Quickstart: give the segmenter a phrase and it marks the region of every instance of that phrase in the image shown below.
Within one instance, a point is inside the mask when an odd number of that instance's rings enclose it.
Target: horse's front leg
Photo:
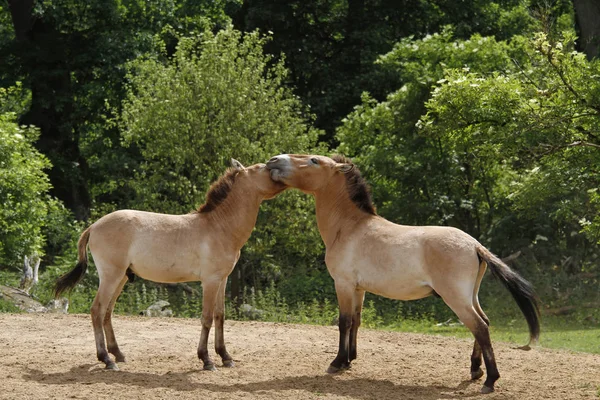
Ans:
[[[337,356],[332,362],[327,370],[328,373],[335,373],[350,368],[349,350],[350,338],[350,333],[352,325],[352,321],[354,308],[354,294],[355,290],[353,286],[343,283],[338,283],[337,280],[335,286],[338,300],[339,312],[339,347]]]
[[[208,353],[208,339],[211,327],[212,327],[217,296],[220,286],[222,280],[212,280],[210,281],[206,281],[202,283],[203,289],[202,327],[200,340],[197,353],[199,358],[204,364],[203,370],[216,370],[215,366]]]
[[[223,366],[228,367],[233,367],[235,364],[232,358],[227,352],[224,339],[224,330],[223,330],[225,314],[225,292],[227,281],[226,277],[221,283],[218,291],[214,315],[215,327],[215,349],[222,359]]]
[[[357,358],[357,333],[359,328],[361,324],[361,315],[364,301],[365,291],[363,290],[356,290],[354,294],[354,311],[352,315],[352,323],[350,332],[349,355],[349,361],[351,362]]]

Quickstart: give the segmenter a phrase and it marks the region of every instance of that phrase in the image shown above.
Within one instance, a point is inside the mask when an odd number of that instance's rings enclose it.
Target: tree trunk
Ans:
[[[29,257],[27,256],[24,257],[23,275],[20,282],[20,289],[24,291],[27,295],[31,290],[38,282],[38,273],[41,260],[39,256],[35,254]]]
[[[351,75],[359,74],[362,69],[362,51],[364,46],[365,24],[365,0],[348,0],[348,12],[346,20],[345,53],[344,71],[353,73]]]
[[[573,0],[576,17],[576,21],[579,32],[579,39],[577,44],[578,50],[585,53],[588,59],[600,56],[600,1],[596,0]]]
[[[20,124],[33,125],[40,129],[41,134],[36,146],[53,164],[48,176],[53,187],[50,193],[63,201],[67,207],[75,213],[76,218],[82,220],[87,219],[91,203],[86,182],[87,170],[86,160],[80,155],[78,127],[74,120],[74,101],[69,63],[69,51],[67,38],[44,20],[33,15],[33,0],[18,1],[10,0],[9,5],[18,44],[14,47],[14,55],[18,60],[32,93],[31,109],[21,117]]]

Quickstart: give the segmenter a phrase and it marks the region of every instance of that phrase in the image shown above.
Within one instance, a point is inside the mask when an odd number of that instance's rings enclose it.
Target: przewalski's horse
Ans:
[[[202,281],[203,292],[202,329],[197,355],[203,362],[205,370],[215,370],[214,364],[208,353],[207,344],[209,334],[214,318],[215,324],[215,349],[222,359],[224,366],[233,366],[234,362],[226,350],[223,333],[224,313],[224,297],[227,279],[239,258],[241,249],[248,239],[254,227],[262,200],[272,198],[287,187],[283,184],[272,181],[269,172],[263,163],[246,168],[236,160],[232,160],[232,166],[210,188],[206,196],[206,202],[195,212],[184,215],[172,215],[130,210],[122,210],[111,213],[101,218],[84,231],[78,243],[78,263],[75,268],[57,280],[55,291],[57,297],[63,292],[74,287],[83,276],[87,268],[87,244],[95,261],[100,282],[97,294],[92,304],[91,313],[98,359],[106,364],[106,369],[119,369],[108,353],[113,353],[117,362],[124,362],[125,358],[117,344],[111,321],[112,310],[131,272],[150,281],[169,283],[192,281]]]
[[[336,372],[350,367],[350,362],[356,358],[356,343],[365,291],[400,300],[412,300],[438,294],[476,337],[471,360],[471,377],[478,380],[483,374],[481,364],[482,352],[487,371],[487,378],[482,389],[484,393],[492,392],[499,376],[488,330],[489,321],[478,301],[479,287],[488,265],[493,273],[509,290],[525,316],[530,328],[530,344],[536,343],[539,336],[539,310],[537,298],[531,285],[472,237],[457,228],[436,226],[405,226],[395,224],[377,215],[366,184],[357,168],[347,159],[341,156],[331,158],[313,155],[278,155],[267,162],[272,179],[315,196],[318,228],[326,247],[326,265],[334,281],[339,304],[339,351],[327,372]]]

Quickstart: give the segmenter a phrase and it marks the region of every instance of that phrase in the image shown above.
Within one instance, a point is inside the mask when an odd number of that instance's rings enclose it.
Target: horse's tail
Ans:
[[[77,283],[81,280],[87,270],[88,263],[87,246],[89,239],[91,227],[88,227],[82,234],[78,242],[78,261],[74,269],[58,278],[54,290],[56,299],[65,291],[73,289]]]
[[[529,327],[530,337],[529,343],[521,348],[527,350],[531,349],[530,345],[535,345],[539,339],[540,331],[540,320],[539,301],[532,285],[526,280],[513,270],[500,259],[480,244],[477,248],[477,253],[480,259],[485,261],[490,267],[492,273],[510,292],[525,317]]]

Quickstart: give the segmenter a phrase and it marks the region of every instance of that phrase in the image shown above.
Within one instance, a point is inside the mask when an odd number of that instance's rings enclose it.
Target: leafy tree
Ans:
[[[275,154],[312,151],[319,132],[309,127],[308,118],[299,100],[283,84],[287,73],[282,62],[273,62],[272,58],[263,54],[263,47],[267,39],[257,33],[245,34],[228,28],[215,34],[207,31],[197,36],[182,38],[173,57],[164,62],[162,57],[141,59],[132,64],[128,95],[123,107],[121,123],[125,144],[137,147],[144,160],[131,171],[134,178],[127,184],[135,190],[136,195],[130,205],[135,208],[174,213],[188,213],[194,205],[201,203],[208,186],[223,173],[232,156],[246,164],[266,161]],[[321,241],[316,232],[312,208],[306,198],[297,193],[290,192],[271,202],[266,203],[251,239],[245,248],[237,269],[243,282],[259,287],[268,280],[291,274],[299,266],[311,269],[314,260],[322,251]],[[307,234],[300,237],[289,235],[291,224]]]
[[[335,128],[360,100],[361,92],[367,91],[378,100],[383,100],[388,93],[399,88],[402,84],[397,75],[386,73],[373,64],[380,54],[388,53],[397,41],[412,35],[419,38],[440,30],[443,25],[454,25],[457,38],[467,38],[476,32],[485,35],[495,35],[501,40],[530,29],[532,22],[525,3],[519,0],[473,0],[461,1],[460,6],[450,0],[400,1],[378,0],[317,0],[313,1],[297,0],[254,0],[245,2],[231,14],[236,28],[245,31],[259,30],[273,33],[273,41],[267,45],[267,51],[276,56],[284,52],[291,72],[291,79],[299,94],[317,116],[316,125],[327,132],[326,140],[335,142],[333,136]]]
[[[494,146],[520,175],[510,186],[510,197],[513,204],[512,209],[523,216],[550,223],[544,231],[543,236],[553,235],[550,241],[565,253],[572,253],[576,245],[580,256],[594,254],[598,250],[585,244],[579,232],[583,229],[592,240],[597,229],[595,217],[598,211],[595,198],[600,182],[598,166],[600,162],[600,85],[597,78],[600,74],[600,63],[588,61],[583,54],[574,51],[574,35],[567,33],[562,41],[554,41],[544,34],[539,34],[524,46],[527,63],[519,66],[517,70],[488,77],[473,72],[449,71],[446,81],[437,89],[427,105],[428,115],[421,120],[421,125],[428,134],[468,145],[470,152],[476,152],[485,147]],[[570,265],[576,269],[580,264],[575,262]]]
[[[105,123],[106,116],[110,116],[107,104],[118,104],[124,95],[123,84],[126,71],[123,64],[147,52],[153,52],[157,39],[172,51],[176,44],[176,31],[189,32],[225,23],[227,19],[223,11],[228,1],[142,1],[138,0],[112,1],[33,0],[11,1],[0,6],[0,22],[12,20],[13,30],[9,31],[4,23],[0,29],[0,79],[7,86],[19,80],[32,92],[31,106],[19,119],[19,123],[37,126],[41,132],[36,147],[49,158],[53,165],[48,174],[53,185],[52,193],[65,202],[79,219],[86,219],[94,197],[104,196],[100,201],[119,201],[106,196],[107,190],[127,172],[120,167],[136,155],[125,154],[119,146],[118,132]]]
[[[598,134],[598,63],[587,61],[583,54],[574,51],[574,35],[568,34],[559,41],[541,33],[533,40],[517,36],[509,42],[499,42],[489,37],[474,36],[468,40],[458,40],[447,30],[419,40],[405,39],[378,62],[398,75],[405,85],[381,103],[364,93],[362,103],[345,120],[337,132],[340,151],[354,157],[373,186],[375,200],[381,214],[399,223],[453,225],[469,232],[502,256],[522,254],[518,259],[519,269],[539,283],[539,289],[547,304],[580,301],[592,290],[597,294],[598,224],[599,150]]]
[[[39,135],[39,131],[32,127],[22,127],[17,124],[15,114],[11,112],[0,113],[0,269],[4,267],[20,268],[24,256],[29,256],[35,253],[42,255],[45,237],[41,233],[50,209],[58,204],[47,195],[50,185],[46,174],[44,170],[50,167],[48,160],[33,147],[33,143]],[[7,89],[0,89],[0,109],[6,106],[4,100],[8,94]]]
[[[487,233],[492,222],[502,213],[504,192],[495,189],[497,180],[507,179],[510,174],[499,161],[491,160],[495,149],[487,149],[486,157],[467,151],[457,152],[448,142],[420,134],[417,123],[425,111],[424,104],[430,95],[431,88],[443,79],[445,68],[473,68],[485,74],[512,67],[508,45],[492,38],[475,35],[470,40],[454,40],[452,30],[446,29],[441,33],[428,36],[420,40],[409,38],[400,41],[391,52],[382,57],[379,62],[398,75],[405,84],[401,89],[389,95],[386,101],[378,103],[367,95],[363,95],[363,102],[344,122],[337,132],[340,151],[353,157],[363,168],[367,177],[374,187],[374,196],[382,215],[402,223],[413,224],[437,224],[457,226],[479,238]]]

